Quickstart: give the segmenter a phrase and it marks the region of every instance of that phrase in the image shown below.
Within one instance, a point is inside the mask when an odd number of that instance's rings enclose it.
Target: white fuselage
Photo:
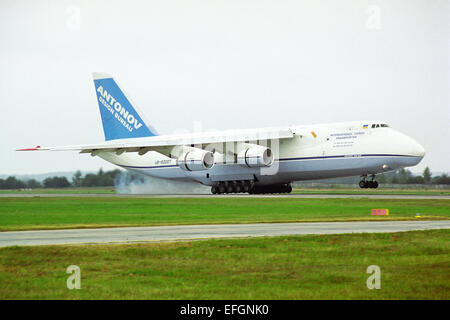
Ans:
[[[214,151],[215,164],[211,169],[199,171],[188,171],[180,169],[176,159],[170,158],[156,152],[150,152],[140,155],[135,152],[127,152],[119,155],[114,152],[103,151],[97,154],[105,160],[129,170],[160,178],[196,181],[206,185],[212,185],[220,181],[253,180],[256,184],[267,185],[297,181],[361,175],[372,175],[418,164],[424,156],[425,152],[423,147],[413,139],[391,128],[379,121],[362,121],[345,123],[299,126],[295,126],[287,128],[293,132],[294,138],[274,140],[265,143],[274,153],[275,159],[270,167],[256,168],[251,168],[238,164],[227,148],[239,148],[236,141],[233,146],[224,143],[216,144],[208,149]],[[254,141],[249,143],[260,143]]]

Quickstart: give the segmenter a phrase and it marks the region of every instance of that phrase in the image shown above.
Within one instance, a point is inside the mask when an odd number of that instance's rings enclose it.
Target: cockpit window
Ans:
[[[384,127],[383,128],[389,127],[387,124],[371,124],[373,125],[370,127],[374,128]]]

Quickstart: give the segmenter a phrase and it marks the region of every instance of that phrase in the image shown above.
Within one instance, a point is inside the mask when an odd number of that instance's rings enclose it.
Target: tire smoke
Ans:
[[[121,194],[210,194],[210,187],[193,182],[177,181],[145,176],[141,174],[125,171],[118,175],[115,180],[116,193]]]

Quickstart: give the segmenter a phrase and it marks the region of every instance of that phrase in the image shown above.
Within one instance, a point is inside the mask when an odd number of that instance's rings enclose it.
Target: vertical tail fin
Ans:
[[[142,113],[140,113],[136,107],[132,105],[130,101],[111,76],[107,74],[93,73],[94,83],[101,115],[104,133],[106,141],[120,139],[134,138],[156,136],[156,132],[152,127],[148,125]]]

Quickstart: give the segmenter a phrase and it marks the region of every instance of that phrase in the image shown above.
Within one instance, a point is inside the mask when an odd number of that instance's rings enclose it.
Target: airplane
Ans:
[[[361,176],[360,188],[377,188],[379,185],[375,178],[377,174],[417,165],[425,155],[425,149],[412,138],[393,129],[385,122],[376,120],[266,128],[205,132],[185,134],[159,135],[142,113],[119,86],[113,76],[103,73],[92,73],[106,142],[100,144],[54,147],[37,147],[16,150],[21,151],[77,151],[99,157],[119,167],[153,177],[182,181],[193,181],[211,187],[212,194],[241,193],[257,194],[272,193],[288,193],[292,191],[291,182],[298,181],[353,176]]]

